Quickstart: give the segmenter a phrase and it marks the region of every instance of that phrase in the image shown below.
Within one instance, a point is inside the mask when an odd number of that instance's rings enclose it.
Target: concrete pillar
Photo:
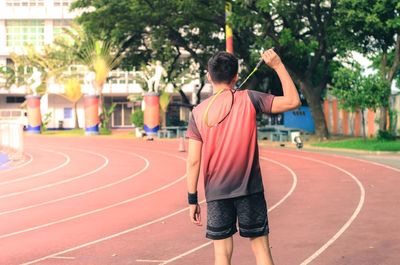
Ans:
[[[0,18],[0,56],[6,54],[6,42],[7,38],[6,31],[6,25],[5,20],[1,20]],[[1,11],[1,7],[0,9]]]
[[[44,23],[44,43],[45,45],[50,44],[53,42],[53,20],[45,20]]]

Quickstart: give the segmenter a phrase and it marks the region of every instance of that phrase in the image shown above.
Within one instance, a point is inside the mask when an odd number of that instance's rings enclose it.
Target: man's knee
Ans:
[[[213,241],[214,245],[214,251],[216,259],[225,259],[230,260],[232,256],[233,248],[233,240],[231,236],[230,238],[219,240],[215,240]]]

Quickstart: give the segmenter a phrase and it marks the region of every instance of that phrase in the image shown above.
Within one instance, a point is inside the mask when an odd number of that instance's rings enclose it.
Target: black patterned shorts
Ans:
[[[228,238],[237,232],[237,222],[239,227],[240,236],[251,238],[266,235],[269,233],[267,210],[267,207],[263,192],[258,193],[240,197],[213,201],[207,203],[207,228],[206,237],[213,240],[218,240]]]

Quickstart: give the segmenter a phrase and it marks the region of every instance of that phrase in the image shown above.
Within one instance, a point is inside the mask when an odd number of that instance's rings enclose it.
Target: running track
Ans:
[[[95,137],[60,138],[54,137],[30,136],[25,139],[26,161],[0,171],[0,264],[80,264],[84,265],[119,264],[175,264],[210,265],[213,259],[212,245],[204,237],[204,226],[200,228],[189,223],[186,200],[185,163],[186,153],[178,152],[178,141],[161,141],[147,142],[138,140]],[[373,154],[366,157],[350,157],[284,148],[263,148],[260,153],[261,164],[269,209],[272,252],[277,265],[284,264],[354,264],[393,265],[400,264],[400,158],[395,155],[390,156],[391,165],[376,163]],[[255,264],[248,241],[235,235],[233,264]],[[199,199],[204,200],[202,186]],[[203,221],[206,210],[203,202]]]

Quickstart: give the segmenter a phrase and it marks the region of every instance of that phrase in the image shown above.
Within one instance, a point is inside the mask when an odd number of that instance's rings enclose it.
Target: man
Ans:
[[[292,80],[281,60],[271,48],[262,54],[263,61],[276,71],[282,84],[283,96],[274,97],[273,95],[249,90],[235,91],[234,96],[234,102],[228,116],[221,123],[214,127],[210,127],[205,124],[203,117],[210,99],[204,101],[194,108],[190,119],[187,134],[189,141],[187,168],[188,199],[190,207],[190,220],[197,225],[201,225],[201,210],[197,200],[197,186],[201,165],[204,178],[205,189],[207,204],[207,228],[206,237],[214,241],[215,265],[230,265],[233,248],[233,241],[232,237],[237,231],[237,222],[239,227],[240,235],[249,238],[258,265],[273,265],[268,238],[269,231],[266,204],[259,162],[257,139],[256,112],[279,113],[294,109],[301,105],[298,93]],[[232,90],[238,79],[238,60],[231,54],[224,52],[218,52],[208,61],[208,79],[212,85],[215,94],[222,90]]]

